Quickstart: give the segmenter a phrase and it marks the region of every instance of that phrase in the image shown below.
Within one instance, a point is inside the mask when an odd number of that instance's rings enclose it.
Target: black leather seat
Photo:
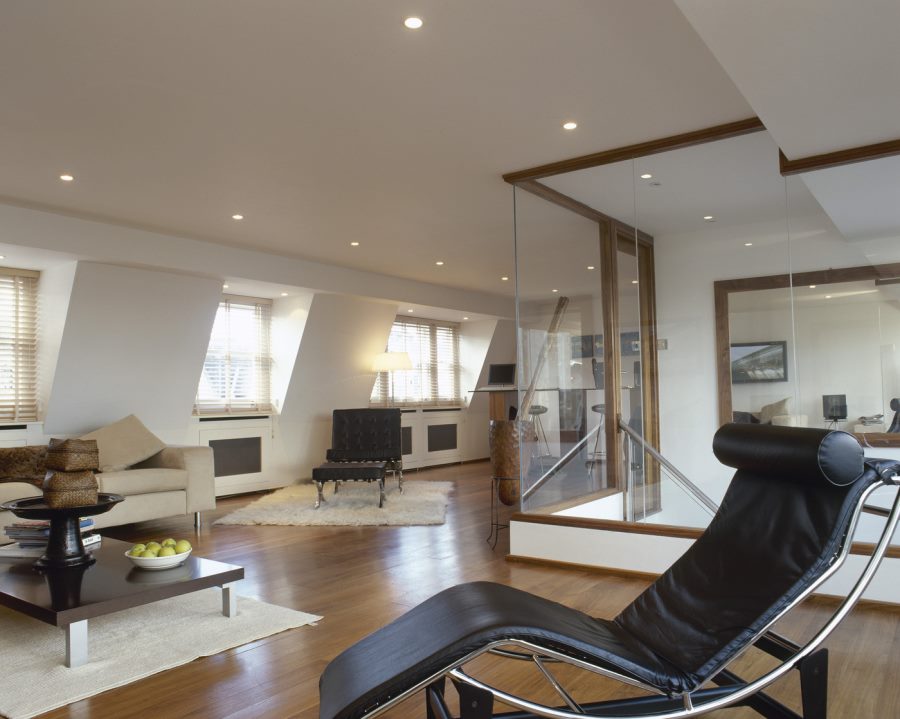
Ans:
[[[317,488],[316,509],[324,502],[323,483],[330,481],[335,482],[335,494],[343,481],[355,481],[378,482],[380,508],[385,500],[384,486],[385,472],[390,471],[397,477],[401,494],[403,489],[401,431],[401,410],[393,408],[334,409],[332,427],[332,447],[326,451],[326,462],[313,469],[313,480]]]
[[[447,676],[488,696],[501,697],[502,692],[470,682],[457,668],[464,662],[503,644],[587,664],[599,672],[637,684],[664,697],[632,701],[671,702],[661,708],[684,707],[685,716],[694,715],[703,701],[720,701],[747,685],[722,668],[754,642],[764,649],[799,656],[800,647],[765,633],[769,626],[840,564],[850,546],[847,532],[871,487],[893,483],[899,465],[886,461],[865,462],[860,444],[848,433],[804,428],[737,424],[724,426],[716,435],[713,451],[722,463],[738,468],[719,509],[706,531],[672,567],[613,620],[598,619],[537,596],[495,583],[477,582],[446,589],[340,654],[327,666],[320,680],[320,719],[358,719],[392,704],[414,689]],[[604,714],[598,702],[594,716],[643,716],[640,703],[620,714]],[[429,701],[442,702],[442,682],[429,688]],[[700,689],[712,677],[726,687]],[[765,703],[746,701],[756,710]],[[824,697],[825,688],[809,694]]]

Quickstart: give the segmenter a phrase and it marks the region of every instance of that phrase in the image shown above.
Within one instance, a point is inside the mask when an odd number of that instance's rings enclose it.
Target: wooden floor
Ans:
[[[248,497],[221,500],[194,541],[196,554],[245,566],[246,578],[239,586],[239,594],[325,616],[318,626],[300,628],[195,662],[43,715],[55,718],[100,719],[208,717],[240,719],[299,717],[311,719],[318,716],[317,679],[328,661],[344,648],[441,589],[463,581],[488,579],[521,588],[602,617],[613,617],[645,587],[645,581],[579,571],[507,562],[508,537],[504,531],[494,552],[485,541],[489,527],[489,482],[486,462],[406,474],[408,479],[455,481],[446,524],[435,527],[211,527],[211,520],[248,502]],[[831,718],[880,719],[900,717],[900,610],[860,606],[846,621],[827,644],[831,650],[830,714]],[[541,688],[535,669],[515,661],[512,668],[498,668],[493,658],[485,670],[502,686],[557,703]],[[193,531],[188,517],[105,530],[104,534],[128,541],[163,536],[191,536]],[[802,607],[798,616],[778,630],[795,638],[809,634],[830,606],[824,602]],[[575,684],[576,699],[623,696],[617,684],[595,678]],[[798,709],[798,680],[793,676],[774,685],[772,693]],[[421,702],[414,698],[385,716],[398,718],[425,717]],[[732,718],[757,716],[744,708],[708,715]],[[758,658],[745,661],[752,670],[763,666]],[[571,673],[554,667],[561,679]]]

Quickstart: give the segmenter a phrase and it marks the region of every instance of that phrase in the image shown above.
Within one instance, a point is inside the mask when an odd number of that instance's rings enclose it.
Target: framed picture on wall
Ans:
[[[733,343],[730,347],[730,359],[732,383],[736,384],[762,382],[784,382],[788,381],[786,341],[764,341],[762,342],[751,342]]]
[[[602,358],[604,350],[603,341],[603,334],[597,334],[593,336],[593,356],[596,357]]]

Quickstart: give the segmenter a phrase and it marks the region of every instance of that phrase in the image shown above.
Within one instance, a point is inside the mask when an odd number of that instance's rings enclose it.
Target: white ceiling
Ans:
[[[499,283],[500,274],[512,275],[512,189],[500,179],[502,172],[743,118],[755,114],[671,0],[585,2],[581,0],[453,0],[408,0],[190,1],[84,0],[76,4],[36,0],[0,6],[0,198],[194,237],[446,285],[511,294],[513,283]],[[414,12],[426,21],[420,32],[406,31],[401,20]],[[560,128],[568,118],[580,123],[573,133]],[[72,184],[57,180],[62,171],[76,175]]]

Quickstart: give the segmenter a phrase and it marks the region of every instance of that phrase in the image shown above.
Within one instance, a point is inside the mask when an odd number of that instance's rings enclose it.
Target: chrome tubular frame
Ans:
[[[549,661],[565,662],[581,669],[635,686],[658,696],[665,696],[663,692],[633,678],[524,640],[510,638],[498,640],[482,647],[430,676],[409,689],[365,714],[366,719],[373,719],[443,677],[491,694],[494,699],[517,709],[550,719],[582,719],[586,716],[602,719],[619,719],[622,714],[602,714],[602,707],[584,710],[542,664]],[[845,537],[829,568],[808,588],[782,611],[747,644],[747,649],[769,632],[771,626],[803,601],[834,574],[843,564],[850,552],[852,539],[863,511],[867,511],[865,502],[873,492],[884,486],[895,486],[898,490],[890,510],[882,510],[888,515],[884,529],[864,569],[850,591],[831,617],[806,645],[796,649],[776,635],[770,635],[773,641],[794,653],[769,672],[749,682],[736,685],[734,690],[725,694],[720,693],[705,701],[702,696],[685,693],[680,695],[682,708],[652,713],[653,719],[686,719],[740,703],[754,695],[798,666],[802,660],[814,653],[852,609],[872,580],[888,548],[900,521],[900,478],[894,476],[868,488],[856,508]],[[516,696],[484,683],[465,672],[463,666],[485,654],[494,654],[504,658],[533,661],[547,680],[569,708],[551,707]],[[503,649],[502,647],[515,647],[520,651]],[[724,671],[724,664],[716,673]],[[726,663],[734,662],[735,656]]]
[[[807,644],[769,672],[748,683],[740,685],[731,693],[702,703],[695,703],[689,692],[681,695],[684,708],[668,712],[652,714],[653,719],[686,719],[737,704],[757,693],[798,666],[801,661],[817,650],[825,640],[851,610],[872,580],[885,554],[900,520],[900,490],[899,488],[882,534],[865,568],[845,599],[832,616]],[[462,671],[461,664],[446,673],[449,677],[491,694],[496,699],[515,708],[551,719],[582,719],[586,715],[559,708],[550,707],[515,696],[479,681]],[[841,548],[828,570],[763,629],[747,645],[748,649],[775,623],[805,599],[836,572],[849,554],[853,537],[866,499],[876,490],[886,485],[894,486],[897,478],[870,487],[857,507]],[[582,668],[611,677],[616,675],[589,664]],[[618,719],[621,715],[606,715],[592,711],[588,715],[597,719]],[[578,665],[584,664],[561,655],[565,661]],[[639,682],[629,679],[627,683],[640,686]],[[735,656],[726,663],[735,661]],[[547,651],[538,647],[536,651]]]

